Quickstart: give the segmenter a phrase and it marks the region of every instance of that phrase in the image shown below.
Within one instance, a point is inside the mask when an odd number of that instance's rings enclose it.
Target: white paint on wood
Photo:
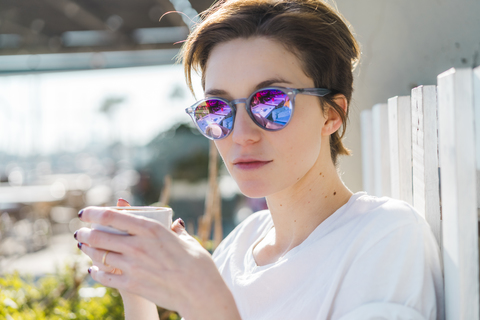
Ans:
[[[363,185],[363,189],[369,194],[373,194],[374,191],[373,186],[373,160],[372,156],[373,152],[373,147],[372,140],[373,142],[372,123],[372,115],[371,110],[365,110],[360,113],[361,125],[362,156]]]
[[[437,118],[437,105],[436,86],[420,86],[412,90],[412,97],[411,101],[412,109],[412,145],[413,167],[413,204],[417,211],[427,220],[440,247],[442,243],[441,238],[441,220],[440,197],[438,162]]]
[[[473,83],[474,99],[475,125],[476,147],[476,160],[477,182],[477,208],[480,208],[480,66],[473,70]]]
[[[398,110],[398,127],[399,149],[399,153],[400,195],[400,199],[405,201],[413,206],[412,159],[412,142],[411,137],[412,133],[411,106],[411,100],[410,96],[402,96],[398,98],[397,106]]]
[[[438,96],[439,160],[441,168],[441,187],[443,243],[443,249],[445,288],[446,320],[468,319],[479,319],[479,286],[478,279],[479,273],[476,186],[476,174],[474,128],[473,95],[473,78],[471,69],[452,69],[438,75]]]
[[[390,167],[391,169],[390,154],[390,147],[388,119],[388,104],[380,104],[379,108],[380,110],[380,121],[381,125],[380,130],[381,159],[382,192],[382,196],[391,196],[391,174]]]
[[[391,150],[390,155],[392,167],[391,169],[392,189],[392,197],[405,201],[411,205],[413,202],[412,173],[411,126],[411,115],[410,96],[401,96],[388,99],[390,144]]]
[[[381,176],[381,166],[380,168],[381,160],[380,137],[380,130],[381,126],[380,121],[380,112],[378,108],[378,105],[374,105],[371,110],[372,130],[372,173],[373,191],[372,195],[381,196],[382,183]]]
[[[397,107],[398,103],[398,97],[393,97],[388,100],[388,127],[389,135],[390,159],[391,166],[390,168],[391,190],[391,197],[393,198],[400,199],[400,184],[399,161],[398,128],[398,111]]]
[[[378,196],[382,196],[382,183],[381,160],[381,125],[382,127],[380,116],[380,105],[378,104],[373,106],[371,110],[372,122],[372,164],[373,186],[373,195]]]
[[[374,195],[381,197],[382,196],[390,196],[390,190],[391,186],[390,177],[389,147],[388,132],[388,108],[387,104],[377,104],[372,107],[372,122],[373,144],[373,171]]]
[[[417,211],[425,218],[425,170],[424,157],[425,153],[424,148],[424,120],[423,91],[423,86],[412,89],[411,101],[412,111],[412,154],[413,172],[412,170],[413,178],[413,204]]]

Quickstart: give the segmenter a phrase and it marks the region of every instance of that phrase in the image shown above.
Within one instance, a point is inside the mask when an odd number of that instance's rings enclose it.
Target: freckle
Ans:
[[[281,203],[280,206],[283,206]]]
[[[307,202],[310,203],[310,201]]]
[[[299,178],[296,179],[299,180]]]
[[[308,190],[311,191],[311,189]]]
[[[335,190],[333,195],[336,195],[336,191]]]
[[[293,221],[296,222],[296,220]]]
[[[322,175],[322,172],[320,172],[319,175]]]
[[[324,197],[327,198],[327,196]]]

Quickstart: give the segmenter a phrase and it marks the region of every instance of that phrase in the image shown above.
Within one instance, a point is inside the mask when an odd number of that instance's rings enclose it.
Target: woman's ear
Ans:
[[[328,136],[339,130],[342,124],[342,119],[338,113],[333,106],[327,104],[326,107],[325,117],[325,121],[324,126],[322,130],[322,134]],[[339,107],[343,110],[344,114],[346,114],[348,106],[348,102],[346,97],[342,94],[336,94],[332,99],[336,104]]]

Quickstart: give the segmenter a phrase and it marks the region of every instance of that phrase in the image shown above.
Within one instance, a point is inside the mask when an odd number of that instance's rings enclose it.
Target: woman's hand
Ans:
[[[136,319],[155,320],[159,320],[159,314],[158,316],[157,306],[152,302],[138,295],[129,292],[124,290],[119,290],[122,297],[124,308],[125,319],[128,320]],[[122,207],[129,207],[130,205],[127,200],[122,199],[117,200],[117,206]],[[122,274],[121,270],[115,268],[109,273]],[[108,269],[113,267],[102,265],[101,266]]]
[[[126,291],[143,297],[165,308],[178,311],[187,319],[240,319],[233,297],[218,271],[209,253],[192,237],[186,232],[182,221],[178,218],[172,225],[170,230],[156,221],[100,207],[89,207],[81,211],[80,217],[83,221],[100,224],[128,231],[128,236],[111,234],[100,231],[83,228],[76,233],[77,239],[81,244],[81,250],[91,257],[95,266],[90,269],[92,278],[104,285]],[[110,273],[114,268],[122,271],[114,274]],[[108,254],[102,263],[103,257],[108,249]]]
[[[102,255],[102,260],[96,261],[93,260],[92,256],[88,255],[92,258],[93,266],[94,266],[100,270],[114,274],[121,275],[122,271],[121,270],[102,263],[103,257]],[[120,207],[130,207],[130,204],[125,200],[121,198],[117,200],[117,206]],[[93,251],[89,248],[83,247],[84,243],[83,243],[79,241],[79,248],[86,253]],[[78,230],[74,234],[75,239],[78,240]],[[105,259],[106,261],[106,257],[105,255]],[[91,271],[89,268],[89,272]]]

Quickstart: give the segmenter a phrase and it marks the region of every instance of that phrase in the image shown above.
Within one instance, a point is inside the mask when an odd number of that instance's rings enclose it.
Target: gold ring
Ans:
[[[108,253],[109,253],[108,249],[104,254],[102,258],[102,264],[108,267],[109,265],[106,264],[106,259]]]

